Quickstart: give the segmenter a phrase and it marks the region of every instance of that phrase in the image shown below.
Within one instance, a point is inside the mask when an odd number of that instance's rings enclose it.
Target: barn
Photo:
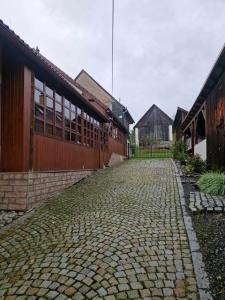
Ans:
[[[174,140],[178,140],[182,138],[183,134],[181,127],[181,125],[183,122],[188,113],[189,112],[180,107],[178,107],[177,110],[174,120],[173,125],[173,138]]]
[[[188,113],[181,126],[189,151],[194,154],[198,154],[205,160],[207,160],[209,166],[213,169],[225,169],[225,48],[224,46],[197,98],[192,107]]]
[[[165,142],[172,141],[172,128],[173,120],[164,112],[156,105],[154,103],[150,108],[141,118],[134,127],[135,133],[136,146],[137,145],[142,145],[145,143],[146,139],[150,139],[152,140]]]
[[[78,85],[74,80],[46,58],[37,50],[30,47],[4,23],[0,20],[0,133],[0,208],[8,210],[26,210],[32,208],[45,199],[57,194],[67,187],[92,173],[92,172],[109,164],[113,155],[121,160],[127,157],[127,142],[129,130],[100,99]]]

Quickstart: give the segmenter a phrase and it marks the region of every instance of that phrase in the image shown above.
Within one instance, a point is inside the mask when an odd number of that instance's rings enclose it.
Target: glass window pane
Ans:
[[[44,122],[37,119],[35,119],[35,131],[39,133],[44,133]]]
[[[75,126],[76,127],[74,122],[72,122],[71,125],[71,129],[75,130]]]
[[[65,121],[65,125],[66,127],[70,127],[70,112],[66,107],[64,111]]]
[[[71,102],[71,110],[75,112],[75,104],[74,106]]]
[[[53,122],[53,111],[49,109],[46,109],[46,121],[51,122]]]
[[[80,135],[81,133],[81,126],[78,126],[78,131]]]
[[[65,108],[64,112],[65,116],[65,118],[70,119],[70,113],[69,109]]]
[[[62,103],[62,96],[56,93],[55,94],[55,100],[60,103]]]
[[[49,135],[53,135],[53,125],[49,124],[46,124],[46,133]]]
[[[34,95],[34,99],[36,103],[43,105],[44,105],[44,94],[43,93],[38,91],[38,90],[35,89]]]
[[[73,134],[71,131],[71,141],[74,142],[76,141],[76,137],[74,132]]]
[[[61,113],[62,111],[62,105],[57,103],[55,103],[55,108],[56,112],[57,112]]]
[[[64,106],[69,107],[70,107],[70,101],[68,101],[65,97],[64,102]]]
[[[56,127],[56,136],[58,137],[62,137],[62,128],[60,128]]]
[[[48,109],[49,108],[53,108],[53,100],[47,96],[46,99]]]
[[[58,126],[62,126],[62,114],[58,113],[56,113],[56,122]]]
[[[38,105],[35,105],[35,116],[39,118],[42,118],[43,120],[44,114],[44,108]]]
[[[53,97],[53,90],[46,86],[46,94],[51,97]]]
[[[69,141],[70,141],[70,132],[69,131],[65,131],[65,139]]]
[[[75,121],[74,122],[76,121],[76,117],[74,112],[71,112],[71,121]]]
[[[81,115],[81,110],[78,106],[77,108],[77,114],[80,115]]]
[[[37,88],[42,91],[43,91],[43,86],[44,86],[42,82],[36,78],[35,79],[34,84],[36,88]]]

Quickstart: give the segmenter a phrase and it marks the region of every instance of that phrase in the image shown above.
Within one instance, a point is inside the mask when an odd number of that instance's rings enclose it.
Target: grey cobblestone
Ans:
[[[189,207],[190,209],[193,213],[201,211],[218,212],[224,212],[225,210],[225,199],[224,197],[216,196],[211,196],[211,195],[196,191],[194,192],[190,192],[190,202]]]
[[[118,299],[181,299],[198,299],[198,294],[189,245],[183,219],[175,172],[173,165],[170,160],[129,161],[115,168],[101,171],[91,177],[69,189],[57,198],[53,199],[38,209],[28,218],[22,222],[18,222],[5,230],[0,239],[0,291],[1,299],[18,299],[22,297],[32,299],[105,299],[109,300]]]

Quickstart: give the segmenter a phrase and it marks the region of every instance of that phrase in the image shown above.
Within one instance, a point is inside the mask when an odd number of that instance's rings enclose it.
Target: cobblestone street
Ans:
[[[49,201],[24,220],[15,223],[3,232],[0,236],[0,299],[104,299],[108,300],[119,299],[164,299],[168,300],[179,299],[198,299],[197,287],[193,269],[191,254],[183,220],[174,167],[170,160],[139,160],[126,162],[117,167],[100,171],[69,189],[58,197]]]

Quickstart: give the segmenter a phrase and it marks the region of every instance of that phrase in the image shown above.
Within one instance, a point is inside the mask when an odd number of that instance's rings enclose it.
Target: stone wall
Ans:
[[[64,189],[69,187],[73,185],[73,184],[90,175],[94,171],[88,170],[81,170],[83,171],[57,172],[31,172],[21,173],[23,172],[16,173],[14,172],[0,173],[0,209],[7,210],[25,211],[38,205],[46,199],[61,193]]]

